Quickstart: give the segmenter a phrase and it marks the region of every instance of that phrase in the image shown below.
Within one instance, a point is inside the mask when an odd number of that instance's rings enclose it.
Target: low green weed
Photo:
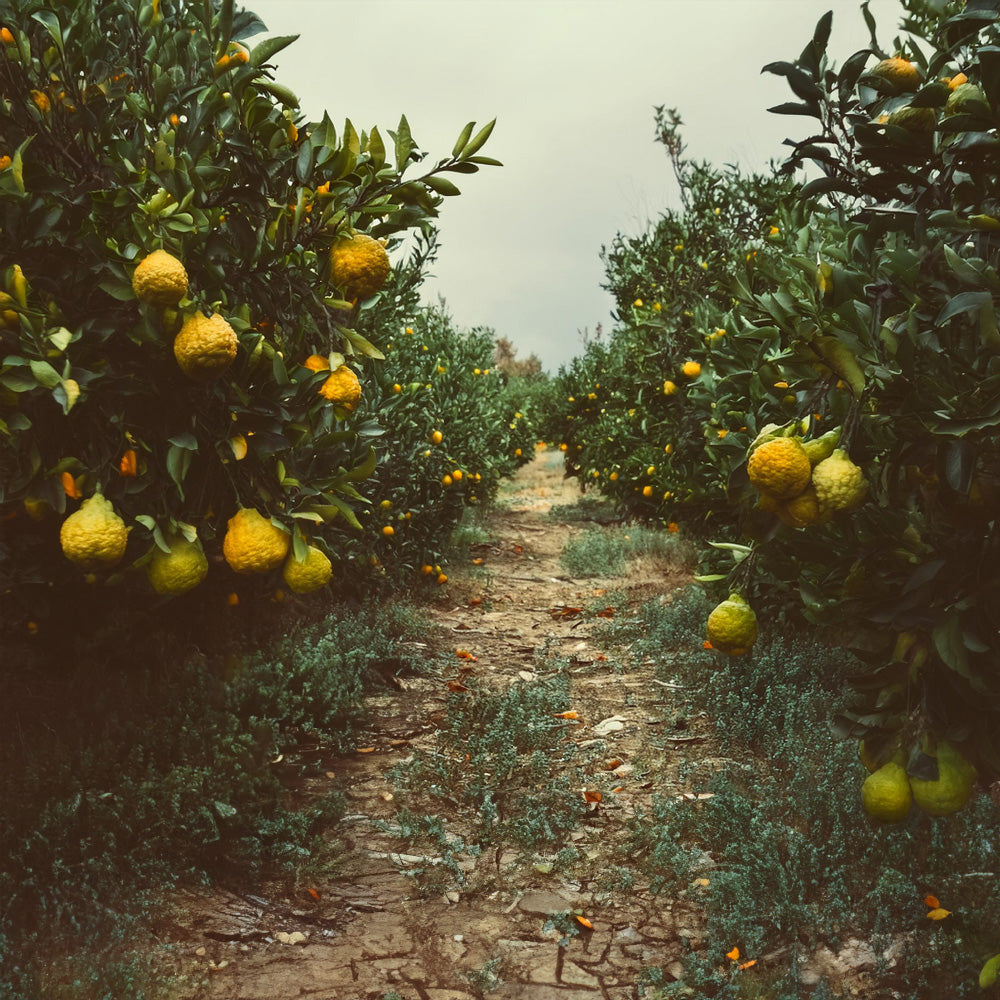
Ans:
[[[164,632],[126,651],[110,644],[82,644],[66,662],[50,663],[39,653],[20,670],[0,672],[0,703],[6,707],[7,724],[0,740],[0,799],[4,804],[3,854],[0,871],[0,995],[11,1000],[58,996],[59,983],[48,983],[40,993],[47,950],[85,958],[69,977],[89,985],[79,996],[155,996],[153,992],[113,985],[142,972],[119,958],[122,945],[135,935],[166,889],[178,883],[220,877],[247,878],[269,868],[291,869],[308,860],[318,835],[343,809],[336,795],[299,812],[286,808],[286,779],[310,765],[299,748],[320,745],[332,751],[348,742],[360,719],[361,699],[377,668],[399,670],[406,660],[402,640],[417,636],[413,613],[363,607],[292,626],[267,652],[207,654]]]
[[[470,839],[479,846],[508,842],[526,846],[556,842],[576,826],[585,806],[578,791],[582,780],[573,763],[573,747],[563,744],[566,723],[554,716],[568,708],[568,679],[561,673],[531,684],[517,683],[500,693],[478,688],[452,696],[438,738],[437,750],[418,753],[391,773],[392,780],[416,800],[457,807],[474,831]]]
[[[705,618],[712,603],[694,588],[669,604],[655,603],[645,607],[638,622],[607,627],[619,641],[634,641],[634,654],[655,656],[660,675],[685,684],[690,709],[704,711],[714,720],[716,744],[730,758],[705,764],[691,758],[683,769],[692,790],[715,795],[697,806],[665,797],[654,798],[651,813],[636,820],[629,852],[641,858],[656,890],[693,896],[706,904],[706,950],[689,961],[684,985],[698,996],[743,997],[724,957],[734,946],[748,959],[791,944],[794,949],[775,985],[759,995],[777,998],[801,996],[796,963],[824,943],[835,950],[851,937],[871,943],[877,952],[896,942],[904,951],[891,979],[901,996],[977,995],[976,972],[993,944],[986,929],[1000,925],[1000,892],[996,881],[998,812],[985,795],[954,816],[935,821],[915,809],[906,823],[890,826],[877,825],[861,808],[860,787],[865,774],[854,741],[836,741],[826,723],[842,702],[843,678],[858,666],[847,652],[810,641],[807,636],[775,635],[764,629],[751,655],[731,658],[702,648]],[[943,921],[927,921],[923,897],[934,894],[952,914]],[[764,970],[748,971],[738,979],[755,983]],[[696,877],[709,880],[704,888],[693,885]],[[665,985],[660,996],[675,996]]]
[[[563,565],[571,576],[580,578],[613,576],[622,574],[629,559],[645,556],[660,559],[681,559],[681,545],[676,535],[636,525],[626,527],[606,528],[589,528],[569,538],[561,555]]]

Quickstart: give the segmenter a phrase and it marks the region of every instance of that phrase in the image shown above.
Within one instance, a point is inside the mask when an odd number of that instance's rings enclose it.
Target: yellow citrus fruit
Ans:
[[[686,361],[683,366],[682,371],[685,376],[692,379],[698,377],[701,371],[701,366],[698,362],[692,361]]]
[[[463,474],[462,470],[455,469],[457,470],[453,470],[452,475],[453,480],[459,481],[463,478]]]
[[[434,571],[434,567],[428,564],[424,564],[421,568],[421,573],[425,575],[431,575]]]
[[[653,489],[651,485],[647,485],[643,487],[642,493],[644,497],[651,497],[653,494]]]
[[[890,114],[886,120],[887,124],[899,127],[913,133],[926,134],[933,132],[937,123],[936,115],[933,109],[928,107],[904,107]]]
[[[933,816],[943,816],[956,812],[964,806],[970,797],[975,778],[975,768],[960,752],[947,742],[941,740],[932,756],[936,756],[939,774],[938,779],[932,782],[910,776],[909,781],[914,802],[925,812]]]
[[[176,306],[184,296],[188,287],[188,275],[180,260],[166,251],[158,248],[141,260],[132,275],[132,287],[137,297],[146,304],[164,307]]]
[[[115,511],[110,501],[100,494],[95,494],[83,501],[78,510],[63,521],[60,531],[60,542],[63,553],[72,562],[84,568],[110,567],[119,562],[126,550],[128,532],[123,520]]]
[[[170,541],[170,553],[165,552],[157,546],[150,561],[147,565],[147,576],[152,586],[159,594],[176,596],[184,593],[199,585],[208,573],[209,565],[199,540],[191,542],[182,537]]]
[[[275,568],[284,560],[289,550],[290,538],[287,532],[277,527],[253,508],[242,508],[230,518],[223,542],[223,554],[228,564],[236,573],[263,573]]]
[[[731,593],[727,599],[715,607],[708,617],[707,624],[707,638],[713,647],[726,654],[736,656],[745,654],[755,642],[758,632],[756,615],[740,593]]]
[[[430,436],[431,443],[438,444],[442,443],[443,438],[443,434],[438,430],[434,430]]]
[[[665,380],[663,384],[663,388],[662,390],[665,395],[671,395],[677,392],[677,387],[675,383],[669,380]]]
[[[831,512],[820,504],[815,489],[810,485],[797,496],[778,504],[777,511],[779,518],[785,523],[792,527],[803,528],[823,523],[831,518]]]
[[[754,449],[748,461],[747,471],[751,484],[762,493],[766,493],[776,499],[788,499],[796,496],[803,491],[810,479],[811,468],[808,457],[801,443],[796,438],[773,438]]]
[[[965,113],[977,110],[980,106],[988,109],[989,105],[985,94],[980,87],[975,84],[964,82],[951,89],[952,91],[946,103],[945,110],[946,115]]]
[[[350,412],[354,411],[360,402],[362,393],[360,382],[355,372],[346,365],[341,365],[328,377],[318,391],[328,401]]]
[[[901,91],[916,91],[920,83],[920,71],[911,61],[899,56],[882,60],[872,69],[871,73],[891,82]]]
[[[441,479],[442,484],[446,486],[450,486],[453,484],[453,480],[451,476],[446,473]]]
[[[868,488],[868,484],[863,477],[862,470],[849,459],[845,450],[837,448],[831,456],[818,463],[812,471],[812,483],[820,506],[830,511],[850,510],[858,506],[865,498]]]
[[[437,579],[438,585],[442,585],[446,583],[448,579],[447,575],[442,572],[438,574]]]
[[[19,313],[14,309],[9,307],[15,304],[13,297],[5,292],[0,292],[0,328],[11,329],[17,329],[19,326]]]
[[[913,801],[910,784],[905,768],[897,761],[890,761],[870,774],[863,782],[861,792],[863,806],[869,814],[880,821],[891,823],[898,822],[905,818],[909,812]]]
[[[386,537],[392,537],[394,534],[394,530],[393,526],[389,525],[384,525],[381,530],[382,535]]]
[[[283,578],[288,588],[297,593],[306,593],[323,587],[332,577],[332,562],[319,548],[309,545],[304,560],[297,560],[293,552],[289,554],[283,569]]]
[[[174,340],[173,351],[178,364],[185,375],[195,381],[208,381],[221,375],[232,363],[236,356],[238,345],[236,333],[227,321],[217,312],[208,317],[199,312],[186,319]]]
[[[330,271],[332,283],[342,289],[348,300],[369,298],[382,288],[390,273],[390,264],[388,255],[382,243],[364,234],[354,234],[341,237],[335,241],[330,250]]]

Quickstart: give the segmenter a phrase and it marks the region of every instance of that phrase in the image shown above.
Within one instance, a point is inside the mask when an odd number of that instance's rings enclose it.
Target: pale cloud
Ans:
[[[599,253],[620,232],[635,234],[676,199],[666,155],[653,140],[653,106],[677,107],[686,124],[684,134],[691,157],[761,169],[783,156],[782,138],[805,135],[806,120],[768,115],[765,108],[790,98],[783,80],[759,71],[766,62],[794,58],[808,42],[819,16],[834,8],[834,32],[829,51],[838,63],[868,42],[857,3],[830,0],[384,0],[248,0],[273,34],[301,34],[301,38],[278,57],[279,79],[298,93],[306,115],[317,119],[325,108],[336,123],[349,116],[358,128],[393,128],[402,112],[431,161],[446,156],[465,121],[499,119],[485,151],[506,165],[457,179],[464,195],[446,202],[441,217],[441,252],[426,287],[428,301],[444,296],[459,325],[488,325],[514,342],[522,356],[535,351],[551,371],[580,351],[579,329],[612,322]],[[900,6],[892,0],[873,0],[883,45],[894,37]]]

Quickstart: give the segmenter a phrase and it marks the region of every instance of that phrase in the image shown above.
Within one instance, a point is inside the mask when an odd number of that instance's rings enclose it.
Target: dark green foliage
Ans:
[[[73,656],[58,666],[37,657],[24,659],[21,670],[0,673],[0,704],[5,705],[0,790],[5,825],[0,885],[0,927],[4,966],[0,995],[11,996],[20,962],[25,983],[45,964],[44,955],[31,956],[31,943],[42,933],[49,948],[114,950],[172,884],[207,878],[245,878],[275,866],[288,868],[308,861],[316,834],[338,816],[341,804],[335,796],[300,812],[285,806],[285,781],[307,765],[296,749],[303,743],[321,744],[332,752],[343,745],[358,721],[361,696],[376,667],[395,671],[406,665],[399,641],[416,633],[413,613],[346,608],[311,624],[295,620],[265,653],[206,655],[163,632],[124,651],[111,642],[78,646]]]

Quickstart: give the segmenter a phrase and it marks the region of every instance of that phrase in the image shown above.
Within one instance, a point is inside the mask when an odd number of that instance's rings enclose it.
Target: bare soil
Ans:
[[[631,662],[626,651],[608,655],[594,639],[605,618],[592,611],[607,599],[606,615],[625,616],[638,602],[669,597],[690,578],[684,567],[639,560],[619,578],[573,580],[558,559],[568,539],[589,525],[566,515],[580,496],[575,484],[563,480],[560,454],[544,451],[510,483],[486,521],[487,538],[470,546],[466,563],[447,567],[451,580],[428,610],[434,627],[421,647],[433,665],[426,673],[394,678],[391,688],[368,699],[368,725],[354,754],[324,760],[325,772],[297,782],[290,793],[301,805],[336,788],[347,794],[348,812],[329,832],[331,865],[292,884],[285,882],[178,893],[156,928],[167,971],[178,978],[177,1000],[377,1000],[393,993],[407,1000],[458,1000],[484,996],[525,1000],[573,1000],[594,997],[622,1000],[636,996],[636,980],[643,966],[658,966],[679,977],[681,956],[699,945],[701,919],[695,898],[670,900],[650,893],[640,876],[627,890],[608,888],[607,872],[620,863],[630,820],[658,794],[698,794],[677,779],[682,753],[706,749],[708,722],[693,720],[680,732],[670,723],[681,693],[654,679],[651,662]],[[471,677],[490,687],[532,682],[554,657],[569,667],[572,706],[580,718],[566,721],[566,738],[598,755],[604,787],[612,775],[616,791],[586,805],[581,823],[565,837],[580,859],[571,868],[550,862],[561,845],[547,845],[541,855],[515,846],[457,855],[457,870],[392,833],[404,796],[389,774],[419,751],[432,752],[449,695]],[[448,837],[467,839],[461,815],[441,815]],[[572,925],[572,937],[544,926],[554,913]]]

